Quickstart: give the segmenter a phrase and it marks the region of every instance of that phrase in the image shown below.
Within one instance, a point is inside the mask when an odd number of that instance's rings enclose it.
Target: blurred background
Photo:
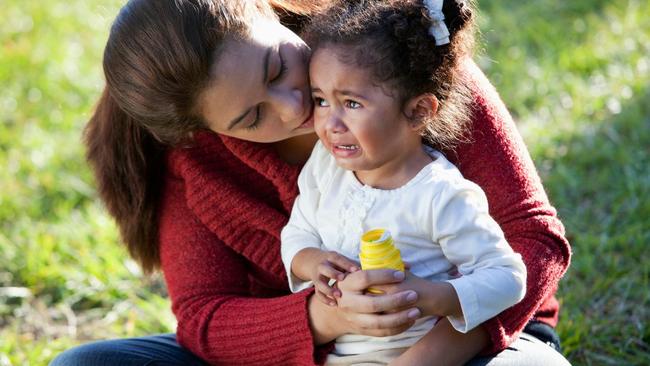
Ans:
[[[480,1],[481,44],[476,60],[493,82],[513,115],[533,157],[549,195],[567,229],[574,253],[572,265],[561,283],[558,294],[562,307],[559,329],[566,355],[574,365],[650,365],[650,56],[650,2],[641,0],[549,0],[527,1]],[[119,244],[116,227],[99,204],[80,140],[81,133],[103,86],[101,56],[111,22],[123,0],[54,0],[46,2],[3,0],[0,7],[0,220],[0,365],[45,365],[57,353],[79,343],[94,340],[174,331],[175,323],[160,275],[144,277]]]

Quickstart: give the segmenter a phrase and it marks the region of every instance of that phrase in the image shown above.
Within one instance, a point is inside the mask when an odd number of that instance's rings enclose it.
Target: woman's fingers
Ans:
[[[374,285],[378,285],[394,283],[402,281],[406,276],[403,272],[387,269],[380,269],[376,270],[368,270],[358,271],[347,274],[344,280],[339,282],[339,287],[342,291],[361,292]]]
[[[371,313],[392,312],[398,310],[407,308],[415,304],[418,297],[416,292],[412,291],[405,291],[399,293],[379,295],[367,295],[343,292],[343,296],[338,301],[339,306],[347,311],[355,313]]]
[[[390,314],[358,314],[352,321],[357,325],[359,333],[361,334],[373,336],[386,336],[400,333],[411,327],[420,314],[418,309],[413,308]]]

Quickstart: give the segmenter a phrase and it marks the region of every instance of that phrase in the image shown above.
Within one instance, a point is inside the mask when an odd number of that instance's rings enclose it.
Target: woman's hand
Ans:
[[[397,291],[389,294],[379,295],[364,294],[368,287],[376,287],[380,285],[396,284],[404,280],[404,273],[392,270],[370,270],[368,271],[358,271],[347,275],[344,280],[338,282],[338,286],[341,296],[338,300],[338,307],[330,307],[320,302],[313,295],[309,301],[309,311],[310,323],[315,344],[321,344],[326,343],[344,334],[352,333],[373,336],[384,336],[398,334],[412,326],[415,320],[421,316],[421,312],[414,305],[417,301],[418,297],[416,292],[411,290]]]

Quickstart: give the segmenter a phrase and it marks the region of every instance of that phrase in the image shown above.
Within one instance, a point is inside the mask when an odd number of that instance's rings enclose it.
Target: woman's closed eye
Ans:
[[[279,65],[278,69],[276,73],[269,81],[270,83],[274,83],[279,81],[287,74],[288,68],[284,59],[279,49],[277,53],[276,53],[278,61],[277,62]],[[255,112],[255,117],[253,121],[249,125],[244,128],[250,131],[254,130],[258,128],[263,117],[263,110],[261,104],[256,107]]]
[[[255,117],[253,121],[247,126],[245,128],[250,131],[257,129],[261,120],[262,116],[262,109],[261,105],[258,105],[255,110]]]
[[[280,52],[277,53],[279,66],[277,73],[268,81],[272,83],[279,81],[283,78],[286,73],[288,69],[284,60]],[[262,110],[262,105],[257,105],[255,112],[255,117],[253,121],[249,125],[245,127],[248,130],[254,130],[258,128],[261,121],[263,117]]]
[[[277,73],[268,81],[272,83],[273,83],[281,80],[286,73],[288,69],[288,68],[280,52],[278,50],[277,56],[278,54],[279,63],[279,67]]]

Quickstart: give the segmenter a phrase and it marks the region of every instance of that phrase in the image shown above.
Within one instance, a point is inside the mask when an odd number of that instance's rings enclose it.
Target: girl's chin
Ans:
[[[356,161],[356,159],[354,158],[343,158],[335,156],[334,157],[336,162],[338,166],[346,170],[349,170],[354,171],[359,170],[363,167],[360,161]]]

